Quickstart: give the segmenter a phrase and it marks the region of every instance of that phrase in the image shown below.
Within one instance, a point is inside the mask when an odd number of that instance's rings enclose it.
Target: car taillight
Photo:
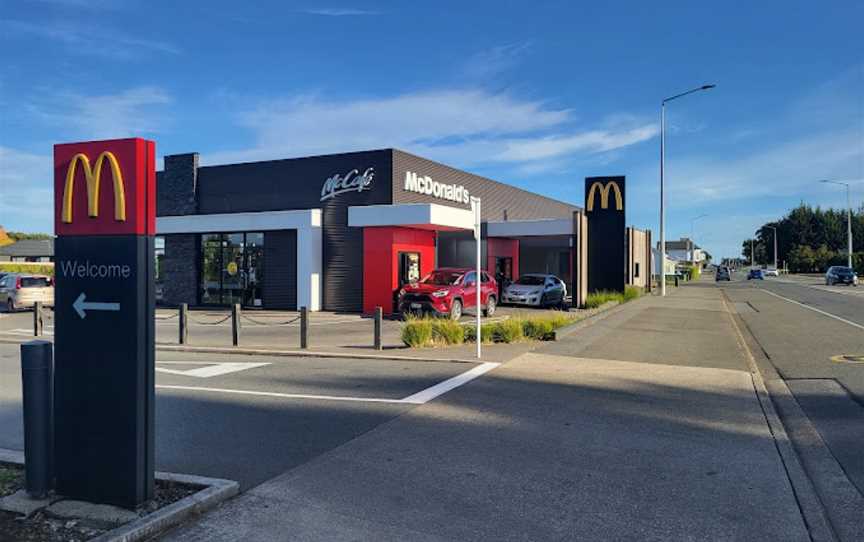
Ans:
[[[16,281],[15,288],[17,289],[21,289],[22,287],[22,281],[21,277],[16,277]]]

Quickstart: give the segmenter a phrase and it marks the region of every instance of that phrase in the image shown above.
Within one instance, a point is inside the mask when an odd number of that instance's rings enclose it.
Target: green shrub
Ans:
[[[422,347],[432,345],[433,329],[432,322],[428,319],[409,318],[403,326],[401,337],[403,342],[410,347]]]
[[[497,329],[495,329],[495,340],[506,343],[518,342],[524,338],[523,331],[523,325],[521,319],[511,318],[496,323]]]
[[[483,324],[481,328],[482,343],[490,343],[496,341],[498,334],[498,323],[493,323],[491,324]],[[463,324],[464,338],[464,342],[476,342],[476,325],[472,324]]]
[[[436,344],[453,345],[462,344],[465,340],[465,328],[457,322],[449,319],[436,319],[431,322],[432,328],[432,339]]]
[[[689,267],[687,271],[688,277],[689,275],[689,280],[698,280],[701,275],[701,267],[697,265]]]
[[[571,323],[576,319],[564,312],[556,312],[551,315],[545,317],[541,319],[547,321],[551,324],[553,330],[562,327]]]
[[[556,329],[552,318],[546,318],[542,319],[525,319],[522,324],[524,336],[529,339],[538,340],[543,340]],[[561,327],[560,325],[556,327]]]
[[[627,285],[625,289],[623,296],[623,301],[626,302],[639,298],[642,294],[642,289],[638,287]]]
[[[26,263],[10,262],[0,262],[0,272],[5,273],[27,273],[32,274],[54,276],[55,270],[53,264]]]
[[[598,291],[589,294],[586,299],[585,303],[585,307],[589,309],[597,308],[608,302],[615,301],[620,303],[624,301],[624,296],[621,292],[602,291]]]

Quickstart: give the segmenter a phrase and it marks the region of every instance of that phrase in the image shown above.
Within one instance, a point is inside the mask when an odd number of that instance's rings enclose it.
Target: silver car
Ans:
[[[501,302],[512,304],[542,307],[563,305],[566,297],[566,285],[561,279],[554,275],[548,274],[526,274],[520,276],[517,280],[506,287],[502,295]]]
[[[9,273],[0,278],[0,305],[10,312],[24,308],[32,308],[37,300],[45,306],[54,306],[54,291],[53,282],[50,276],[20,273]]]

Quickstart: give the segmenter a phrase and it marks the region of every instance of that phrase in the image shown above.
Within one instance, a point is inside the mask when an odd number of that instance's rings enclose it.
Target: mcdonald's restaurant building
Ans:
[[[305,306],[312,310],[371,312],[377,305],[392,313],[396,295],[402,284],[421,278],[437,267],[474,267],[476,258],[471,197],[482,198],[482,266],[492,275],[508,281],[527,273],[553,273],[564,279],[577,304],[588,293],[587,218],[582,208],[463,171],[395,149],[376,150],[249,163],[199,167],[197,153],[165,156],[163,171],[157,172],[157,299],[163,305],[222,306],[238,303],[248,307],[290,310]],[[650,256],[650,233],[628,229],[626,235],[610,238],[610,245],[628,256],[620,271],[630,283],[643,284],[652,266],[643,259]]]

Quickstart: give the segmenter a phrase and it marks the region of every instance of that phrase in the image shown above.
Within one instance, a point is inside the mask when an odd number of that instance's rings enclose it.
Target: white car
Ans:
[[[765,269],[764,274],[766,276],[770,276],[779,277],[779,273],[778,269],[774,268],[769,268]]]
[[[512,304],[542,307],[551,306],[560,306],[564,304],[566,296],[566,285],[561,279],[554,275],[548,274],[526,274],[520,276],[516,281],[507,286],[502,294],[501,302]]]

